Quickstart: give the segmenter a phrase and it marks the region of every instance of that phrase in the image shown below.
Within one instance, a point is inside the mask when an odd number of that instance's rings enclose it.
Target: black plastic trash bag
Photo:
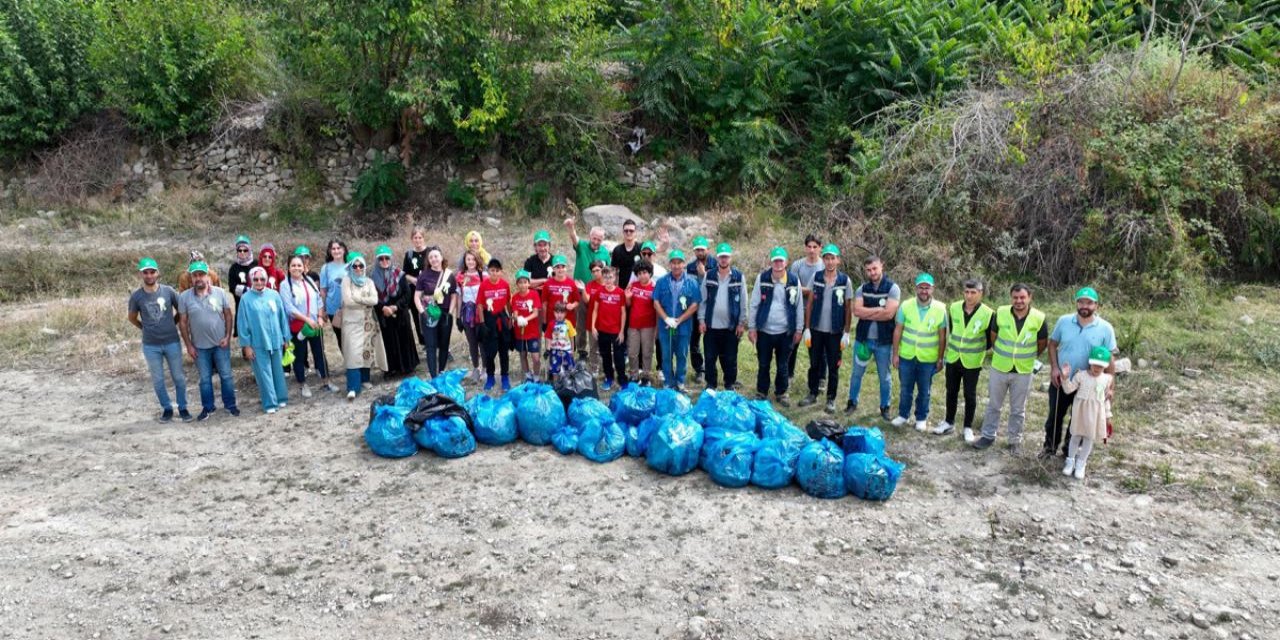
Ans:
[[[823,419],[810,421],[805,427],[805,431],[808,436],[814,440],[827,439],[840,446],[847,429],[835,421]]]
[[[611,416],[605,419],[588,424],[581,433],[578,440],[578,452],[587,459],[597,463],[606,463],[618,459],[625,451],[626,439],[623,427],[616,422]]]
[[[551,386],[543,384],[526,384],[520,386],[529,387],[522,392],[522,398],[516,406],[516,419],[518,433],[521,439],[530,444],[541,446],[550,444],[552,435],[566,424],[565,408]]]
[[[577,363],[573,370],[556,378],[554,385],[555,393],[562,401],[563,407],[567,410],[572,400],[579,398],[599,398],[595,377],[585,367],[583,363]]]
[[[682,475],[694,469],[697,465],[702,444],[703,428],[689,416],[674,415],[664,416],[650,440],[646,456],[647,464],[653,469],[671,475]]]
[[[435,393],[419,399],[416,405],[405,418],[406,425],[412,430],[417,431],[430,420],[440,418],[458,417],[468,430],[475,431],[471,415],[463,406],[444,394]]]
[[[511,443],[517,438],[516,411],[514,406],[507,397],[493,398],[484,394],[476,394],[467,405],[467,410],[471,414],[475,428],[475,438],[480,443],[488,445],[501,445]]]
[[[434,417],[430,419],[414,434],[414,438],[421,447],[429,449],[438,455],[445,458],[457,458],[465,456],[475,451],[476,447],[476,441],[467,421],[460,417],[455,415],[444,417]]]
[[[843,436],[842,447],[846,454],[863,453],[879,456],[885,455],[885,439],[882,431],[876,427],[868,427],[851,426]]]
[[[417,452],[418,447],[405,423],[405,417],[408,412],[407,408],[390,405],[380,405],[375,408],[374,415],[366,429],[364,437],[371,450],[378,456],[390,458],[398,458],[410,456]]]
[[[420,399],[426,396],[436,394],[437,390],[435,386],[428,382],[416,377],[409,377],[404,380],[398,385],[395,397],[395,404],[404,407],[411,409],[415,407]]]
[[[861,499],[883,501],[889,499],[894,492],[904,465],[888,458],[867,453],[854,453],[846,456],[843,467],[844,480],[849,492]]]
[[[382,406],[399,406],[396,402],[396,396],[393,394],[388,394],[377,397],[370,403],[369,420],[372,421],[376,414],[376,410]],[[412,408],[412,405],[403,407],[407,410]]]
[[[651,437],[661,423],[662,418],[655,415],[649,417],[636,426],[629,426],[625,427],[626,452],[629,456],[638,457],[646,455]]]
[[[728,487],[742,487],[747,485],[751,478],[753,461],[761,442],[754,432],[731,432],[719,441],[709,450],[705,441],[703,448],[702,467],[717,484]]]
[[[670,415],[683,415],[689,412],[692,406],[692,403],[689,397],[672,389],[662,389],[655,392],[655,405],[654,414],[659,417]]]
[[[468,371],[467,369],[454,369],[442,373],[434,378],[430,383],[436,388],[437,392],[441,393],[451,398],[460,405],[465,404],[466,400],[462,382]]]
[[[641,386],[635,383],[630,383],[613,395],[610,401],[610,406],[616,421],[624,425],[637,425],[655,413],[657,394],[651,387]]]
[[[553,433],[551,437],[551,444],[556,451],[564,455],[569,455],[577,451],[578,441],[581,434],[581,429],[575,425],[566,423]]]
[[[826,438],[811,443],[802,450],[798,459],[796,477],[802,489],[811,496],[827,499],[837,499],[847,494],[843,466],[843,453],[838,445]]]

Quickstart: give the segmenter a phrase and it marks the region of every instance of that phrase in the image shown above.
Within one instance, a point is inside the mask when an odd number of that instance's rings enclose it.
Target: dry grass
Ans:
[[[137,330],[127,321],[126,292],[121,291],[113,295],[102,295],[7,307],[0,317],[0,368],[34,368],[94,371],[116,374],[137,372],[144,368],[139,350],[140,339]]]

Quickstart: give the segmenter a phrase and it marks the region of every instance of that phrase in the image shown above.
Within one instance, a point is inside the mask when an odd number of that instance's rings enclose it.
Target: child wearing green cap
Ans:
[[[520,354],[522,371],[526,382],[539,380],[541,370],[540,319],[543,305],[541,296],[538,291],[531,289],[531,273],[522,269],[516,273],[517,292],[512,299],[511,306],[516,326],[515,331],[515,350]]]
[[[1064,362],[1061,366],[1063,380],[1061,384],[1064,392],[1075,395],[1071,412],[1070,435],[1067,457],[1062,473],[1080,479],[1085,477],[1086,464],[1095,442],[1110,437],[1108,426],[1111,410],[1110,403],[1107,397],[1113,376],[1105,371],[1111,363],[1111,352],[1104,346],[1095,346],[1090,351],[1087,369],[1073,372],[1070,363]]]

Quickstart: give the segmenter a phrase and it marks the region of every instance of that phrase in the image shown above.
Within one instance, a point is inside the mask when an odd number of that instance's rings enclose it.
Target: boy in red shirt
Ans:
[[[631,369],[630,378],[639,380],[645,384],[649,384],[651,368],[650,362],[656,343],[656,330],[657,320],[653,302],[654,292],[654,284],[652,278],[653,266],[647,261],[642,259],[632,268],[635,279],[626,289],[625,296],[629,319],[626,342]]]
[[[590,264],[592,279],[582,286],[583,297],[581,303],[586,306],[585,324],[583,336],[578,345],[579,356],[590,367],[591,361],[595,359],[597,351],[597,344],[590,334],[591,320],[596,302],[596,296],[603,287],[603,271],[606,265],[603,261],[593,260]]]
[[[580,301],[580,294],[577,284],[570,278],[567,259],[562,255],[555,255],[552,259],[552,276],[545,281],[542,289],[543,301],[543,317],[547,325],[551,324],[554,306],[557,302],[565,304],[568,317],[575,317],[576,310]]]
[[[603,267],[603,284],[592,296],[591,331],[597,341],[598,351],[601,356],[604,379],[603,390],[610,390],[613,386],[615,373],[620,386],[626,384],[625,359],[626,355],[625,336],[621,333],[626,321],[626,292],[617,286],[617,270],[612,267]]]
[[[541,294],[530,288],[531,273],[521,270],[516,273],[517,292],[511,302],[515,326],[515,350],[520,354],[522,370],[526,382],[531,380],[537,381],[540,375],[541,365],[539,332],[541,311],[543,306]]]
[[[483,390],[491,391],[495,384],[495,355],[501,361],[501,387],[504,392],[510,390],[508,350],[510,346],[506,337],[512,325],[508,310],[511,297],[510,285],[502,278],[502,263],[495,258],[488,262],[488,278],[481,282],[478,293],[478,300],[483,318],[484,352],[487,379]]]

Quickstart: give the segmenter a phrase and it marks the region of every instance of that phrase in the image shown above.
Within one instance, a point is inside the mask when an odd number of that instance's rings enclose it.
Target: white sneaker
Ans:
[[[951,433],[954,429],[953,425],[947,421],[943,421],[938,424],[938,426],[933,430],[933,434],[938,435],[945,435]]]
[[[1075,458],[1066,458],[1064,467],[1062,470],[1062,474],[1065,476],[1071,476],[1074,470],[1075,466]]]
[[[332,393],[336,393],[339,392],[339,387],[331,382],[325,384],[326,390]]]
[[[346,397],[348,401],[352,401],[356,398],[357,394],[353,389],[352,391],[348,391]]]
[[[900,427],[904,425],[908,422],[907,418],[900,416],[893,418],[890,424],[895,427]]]
[[[303,385],[301,391],[301,396],[304,398],[311,398],[313,394],[309,386],[310,385]]]
[[[278,406],[280,409],[285,408],[288,406],[287,402],[280,402]]]
[[[923,420],[920,420],[915,422],[915,429],[920,432],[924,432],[928,430],[927,422]]]
[[[963,436],[965,443],[972,444],[976,439],[975,433],[973,432],[972,428],[965,428],[963,431]]]
[[[278,409],[274,408],[270,408],[265,410],[266,415],[271,415],[276,413]]]
[[[1083,480],[1085,476],[1085,472],[1086,464],[1083,462],[1079,462],[1081,463],[1076,464],[1074,470],[1074,477],[1078,480]]]

